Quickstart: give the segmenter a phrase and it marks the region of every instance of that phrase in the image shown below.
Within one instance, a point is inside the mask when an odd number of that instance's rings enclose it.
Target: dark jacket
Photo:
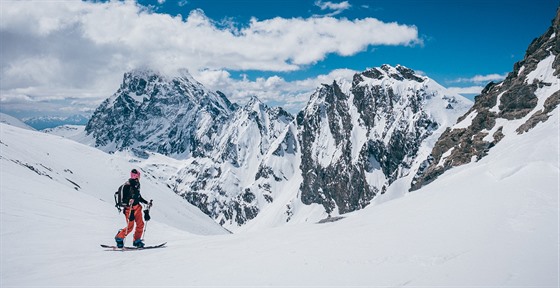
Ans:
[[[129,179],[128,182],[130,185],[131,193],[132,191],[133,206],[138,205],[141,201],[141,203],[148,204],[148,201],[143,198],[140,193],[140,184],[138,180],[136,179]]]

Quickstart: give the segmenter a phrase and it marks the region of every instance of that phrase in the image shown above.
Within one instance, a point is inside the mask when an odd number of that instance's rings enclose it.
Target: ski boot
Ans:
[[[116,244],[118,248],[123,248],[124,246],[124,239],[122,238],[115,237]]]
[[[138,239],[133,242],[133,246],[139,248],[143,248],[145,245],[142,240],[143,239]]]

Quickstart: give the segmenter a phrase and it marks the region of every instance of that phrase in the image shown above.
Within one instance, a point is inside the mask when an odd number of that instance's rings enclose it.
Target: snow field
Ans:
[[[111,244],[113,235],[124,225],[124,217],[113,208],[112,191],[126,179],[130,167],[149,165],[121,155],[112,155],[54,136],[23,130],[0,123],[1,241],[0,287],[48,286],[97,287],[121,286],[180,287],[221,286],[268,286],[275,287],[298,286],[340,287],[357,286],[491,286],[510,287],[514,286],[553,287],[559,285],[559,212],[558,109],[551,118],[523,135],[508,135],[480,161],[452,169],[428,186],[395,199],[391,192],[381,195],[366,209],[345,215],[340,221],[322,224],[303,222],[272,228],[251,229],[240,234],[228,234],[193,207],[183,202],[157,181],[164,173],[150,170],[142,176],[143,197],[155,200],[145,238],[148,245],[168,241],[168,248],[140,251],[106,251],[98,246],[102,243]],[[175,169],[179,163],[169,163],[164,169]],[[15,162],[26,163],[35,168],[36,172]],[[66,178],[79,185],[78,191]],[[152,162],[149,169],[156,169]]]

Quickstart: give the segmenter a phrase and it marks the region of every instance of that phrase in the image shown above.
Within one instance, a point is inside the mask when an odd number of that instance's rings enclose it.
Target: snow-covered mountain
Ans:
[[[299,214],[309,218],[309,212],[298,212],[304,205],[318,204],[323,207],[315,218],[350,212],[365,207],[375,195],[383,193],[394,180],[408,176],[415,168],[417,155],[428,154],[432,144],[445,127],[449,126],[472,105],[463,97],[451,93],[426,76],[421,76],[406,67],[385,65],[355,75],[353,83],[335,83],[321,87],[312,95],[307,106],[296,119],[281,108],[269,108],[254,96],[245,106],[232,105],[222,93],[208,91],[185,72],[179,77],[164,76],[152,70],[136,70],[125,74],[121,88],[95,111],[86,128],[90,143],[107,152],[130,150],[145,157],[145,151],[157,152],[184,161],[184,165],[168,178],[168,184],[179,194],[224,226],[233,229],[248,222],[268,208],[283,216],[281,223],[296,220]]]
[[[307,107],[299,113],[297,119],[281,108],[269,108],[255,97],[242,107],[230,103],[224,94],[208,91],[186,72],[177,77],[169,77],[150,70],[136,70],[125,74],[121,88],[97,109],[85,129],[91,143],[107,152],[129,150],[146,157],[145,151],[157,152],[184,161],[184,165],[168,178],[167,183],[179,194],[224,226],[233,229],[248,222],[268,208],[284,216],[280,223],[309,217],[309,212],[297,212],[305,205],[318,204],[324,207],[312,219],[350,212],[367,206],[374,196],[384,192],[394,180],[407,176],[418,167],[417,155],[427,155],[438,136],[472,105],[470,101],[456,94],[451,93],[428,77],[419,75],[407,67],[385,65],[355,75],[352,83],[338,82],[320,87],[311,97]]]
[[[49,128],[53,128],[64,125],[85,125],[88,121],[90,119],[83,115],[73,115],[71,116],[49,116],[33,117],[24,119],[23,121],[30,126],[38,130],[48,129]]]
[[[392,182],[399,178],[406,177],[418,168],[417,156],[426,153],[438,136],[473,104],[461,95],[451,93],[428,77],[418,75],[411,69],[401,66],[392,67],[387,64],[355,75],[351,83],[339,83],[335,82],[331,85],[324,85],[313,94],[306,108],[297,115],[297,122],[302,153],[301,168],[303,179],[300,189],[302,201],[307,204],[318,203],[324,206],[327,212],[344,213],[360,209],[368,205],[375,195],[384,193]]]
[[[251,192],[249,187],[259,172],[259,164],[274,142],[294,117],[281,108],[269,108],[255,97],[242,107],[231,103],[222,93],[209,91],[186,72],[174,77],[166,76],[151,70],[136,70],[125,74],[123,82],[119,90],[96,110],[85,129],[86,137],[75,136],[71,138],[84,143],[90,143],[107,152],[129,150],[142,157],[147,157],[150,151],[173,157],[184,161],[183,165],[166,178],[167,184],[183,197],[222,224],[226,223],[240,225],[253,218],[259,213],[260,207],[255,200],[259,191]]]
[[[293,119],[294,117],[281,108],[269,108],[256,98],[252,98],[246,105],[234,111],[232,116],[222,129],[223,133],[219,136],[213,151],[209,157],[194,157],[186,160],[184,168],[180,169],[172,179],[172,184],[176,192],[184,197],[222,225],[229,224],[241,225],[256,217],[262,207],[261,203],[265,201],[266,194],[259,189],[251,189],[253,184],[261,171],[260,165],[273,144]]]
[[[142,152],[147,150],[182,158],[211,156],[217,141],[216,135],[220,135],[224,126],[224,122],[229,119],[235,108],[222,93],[209,91],[189,75],[187,71],[181,71],[181,76],[165,76],[148,69],[138,69],[125,74],[122,85],[115,94],[103,102],[96,110],[87,124],[85,132],[94,139],[95,146],[106,152],[120,151],[126,149]]]
[[[432,181],[451,168],[479,160],[486,156],[500,141],[515,134],[524,134],[549,119],[552,111],[557,109],[560,99],[560,36],[560,10],[558,10],[550,28],[541,36],[533,41],[528,48],[523,60],[515,64],[511,73],[500,83],[489,83],[475,100],[474,106],[464,115],[460,118],[458,123],[442,135],[416,175],[411,189],[415,190]]]

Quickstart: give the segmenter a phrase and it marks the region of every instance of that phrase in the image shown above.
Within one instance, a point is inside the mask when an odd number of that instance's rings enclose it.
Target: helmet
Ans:
[[[132,169],[131,171],[130,178],[133,179],[139,179],[141,174],[137,169]]]

